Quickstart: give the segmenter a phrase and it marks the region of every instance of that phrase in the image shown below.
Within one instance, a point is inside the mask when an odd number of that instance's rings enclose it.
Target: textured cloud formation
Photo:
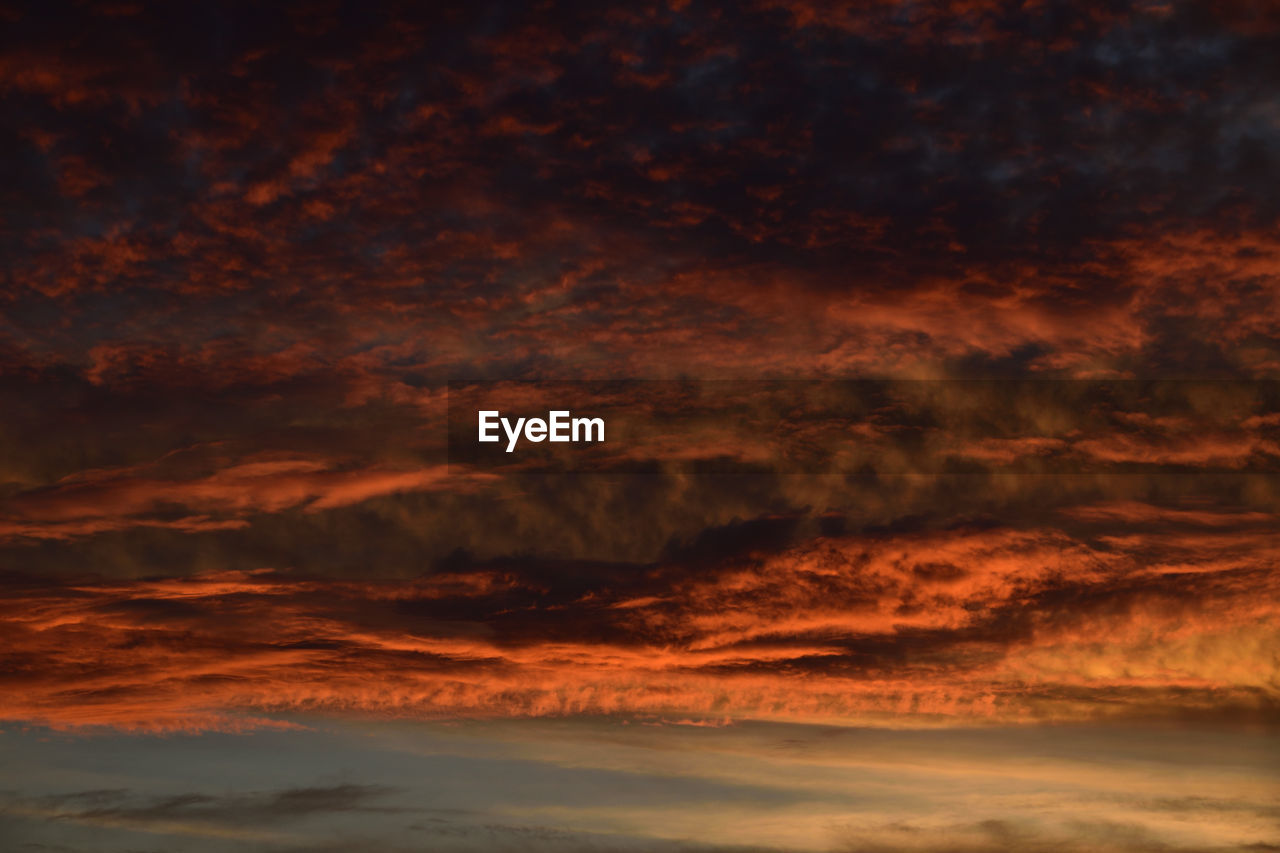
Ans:
[[[0,837],[35,850],[530,850],[1081,851],[1262,850],[1276,847],[1275,722],[1280,716],[1280,198],[1277,182],[1280,17],[1271,3],[924,0],[616,3],[24,2],[0,3],[0,722],[0,758],[22,790],[0,790]],[[517,409],[576,379],[613,382],[555,407],[608,406],[618,431],[585,468],[460,461],[448,442],[457,382],[497,390]],[[898,394],[851,401],[834,380],[890,380]],[[746,380],[758,383],[726,399],[712,380]]]
[[[827,536],[773,550],[764,545],[714,559],[701,549],[649,566],[561,565],[515,560],[407,581],[339,580],[266,570],[137,580],[10,578],[3,623],[8,659],[3,716],[59,726],[106,725],[151,729],[270,725],[266,712],[342,709],[393,715],[530,715],[615,712],[909,722],[1037,721],[1178,715],[1258,721],[1274,713],[1280,692],[1273,655],[1280,595],[1272,567],[1277,557],[1273,516],[1173,512],[1171,524],[1140,535],[1095,525],[1074,537],[1061,529],[978,527],[864,537]],[[1086,520],[1159,516],[1156,507],[1126,504],[1075,509]]]
[[[1251,3],[773,2],[733,9],[693,1],[639,8],[600,3],[328,4],[29,3],[4,6],[0,55],[0,249],[5,259],[0,298],[0,717],[55,726],[162,730],[291,726],[287,712],[506,717],[604,713],[703,723],[757,716],[909,725],[1187,717],[1228,725],[1273,720],[1277,705],[1277,549],[1280,341],[1275,14]],[[823,400],[790,408],[763,394],[674,438],[661,432],[604,451],[643,475],[534,475],[448,465],[448,380],[942,379],[929,409],[819,421]],[[1178,380],[1179,406],[1155,393],[1104,408],[1083,397],[989,396],[971,380]],[[815,471],[782,464],[754,440],[761,424],[838,461]],[[617,399],[638,420],[699,411],[681,399]],[[752,476],[719,476],[697,466],[721,458],[757,466]],[[979,849],[1007,827],[957,828],[961,844]]]
[[[801,375],[1015,368],[1078,375],[1204,372],[1276,375],[1275,199],[1266,191],[1272,166],[1275,27],[1224,4],[1139,4],[1126,15],[1105,4],[906,3],[763,3],[734,12],[684,3],[643,12],[588,3],[441,8],[429,20],[410,8],[279,5],[251,16],[207,6],[184,14],[160,5],[11,9],[0,93],[9,116],[4,198],[7,268],[5,341],[18,365],[69,370],[106,386],[198,376],[202,384],[322,375],[358,396],[406,397],[453,374],[666,375],[676,372]]]

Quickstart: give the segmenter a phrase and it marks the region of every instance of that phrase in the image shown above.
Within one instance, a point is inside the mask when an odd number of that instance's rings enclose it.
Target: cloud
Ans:
[[[47,796],[31,802],[31,806],[45,812],[50,819],[119,825],[124,824],[146,825],[173,822],[196,823],[265,824],[339,812],[397,813],[404,810],[374,804],[395,791],[375,785],[344,784],[335,786],[247,792],[242,794],[217,796],[200,793],[185,793],[152,798],[138,798],[120,790],[97,790]]]
[[[1139,824],[1080,820],[1061,827],[1038,826],[1034,823],[992,819],[980,822],[945,826],[888,825],[871,829],[848,831],[848,839],[835,846],[842,853],[906,853],[910,851],[935,851],[939,853],[1002,853],[1006,851],[1106,851],[1110,853],[1140,853],[1173,849],[1184,850],[1251,850],[1252,845],[1226,846],[1208,845],[1202,847],[1178,845],[1172,849],[1167,841]]]
[[[185,837],[189,842],[196,839],[239,843],[288,844],[292,837],[281,828],[302,821],[354,814],[395,815],[411,810],[382,805],[378,802],[397,791],[376,785],[343,784],[334,786],[246,792],[235,794],[178,793],[161,796],[142,796],[123,789],[104,789],[38,796],[9,795],[0,800],[0,812],[9,820],[26,820],[94,828],[99,832],[122,831]]]
[[[50,486],[15,493],[0,505],[0,537],[26,539],[63,539],[137,527],[192,532],[236,530],[248,526],[247,517],[299,508],[306,512],[319,512],[349,506],[382,496],[424,491],[466,492],[469,483],[480,485],[497,479],[494,475],[456,471],[451,475],[447,465],[410,468],[371,467],[362,469],[342,465],[338,460],[267,453],[229,465],[217,459],[209,472],[180,478],[162,476],[167,457],[148,464],[114,469],[94,469],[65,477]]]
[[[313,371],[392,395],[455,375],[664,375],[673,371],[747,375],[938,374],[1013,367],[1074,375],[1178,374],[1190,367],[1253,376],[1274,374],[1273,200],[1265,193],[1275,118],[1266,99],[1275,29],[1237,10],[1145,5],[1124,17],[1097,6],[1070,17],[999,4],[879,2],[853,10],[822,3],[755,3],[731,21],[692,4],[639,14],[582,7],[513,11],[499,23],[462,8],[427,26],[413,15],[363,20],[342,44],[274,9],[214,52],[197,25],[143,6],[133,15],[16,16],[3,96],[23,131],[5,203],[14,227],[9,343],[112,388],[131,376],[155,381],[184,365],[205,365],[202,382]],[[438,56],[452,57],[445,72],[423,70]],[[97,323],[113,305],[121,322]],[[59,326],[41,319],[56,305]]]
[[[752,4],[733,17],[693,3],[637,11],[570,5],[357,16],[214,10],[187,18],[153,7],[8,14],[13,46],[0,54],[0,97],[14,129],[0,179],[6,263],[0,345],[0,553],[16,571],[4,577],[5,717],[64,726],[189,729],[288,724],[273,717],[299,711],[498,716],[644,712],[675,721],[775,716],[913,724],[1180,715],[1254,719],[1275,710],[1275,483],[1250,472],[1278,455],[1264,378],[1276,375],[1275,109],[1275,22],[1235,7],[1141,5],[1132,15],[1031,4],[877,2],[857,8],[786,2]],[[611,458],[649,471],[635,478],[449,472],[443,445],[447,379],[762,377],[1210,379],[1175,406],[1158,395],[1104,407],[1097,400],[939,391],[905,435],[886,411],[817,425],[821,404],[792,410],[760,395],[683,435],[657,434]],[[843,451],[834,475],[797,476],[749,438],[756,423],[792,424],[798,444]],[[759,466],[753,478],[701,476],[683,462],[730,458]],[[688,401],[624,399],[640,422]],[[973,477],[934,476],[956,462]],[[1003,476],[1018,464],[1044,477]]]
[[[565,567],[513,560],[418,578],[341,580],[273,571],[208,573],[183,579],[12,581],[2,623],[11,662],[3,717],[63,727],[106,726],[145,729],[234,728],[261,724],[273,714],[312,710],[402,716],[528,716],[580,713],[645,713],[699,717],[858,720],[914,726],[942,722],[1070,720],[1181,715],[1261,719],[1276,705],[1279,686],[1269,656],[1280,599],[1269,567],[1276,545],[1266,527],[1247,517],[1232,535],[1195,522],[1151,536],[1107,535],[1086,511],[1093,530],[1077,538],[1061,529],[965,528],[863,537],[835,536],[749,547],[711,563],[697,548],[650,567],[585,567],[577,577]]]

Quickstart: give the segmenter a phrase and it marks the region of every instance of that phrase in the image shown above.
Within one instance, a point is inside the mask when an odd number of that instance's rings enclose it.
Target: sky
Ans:
[[[1280,141],[1280,8],[1267,3],[920,0],[603,3],[134,2],[0,3],[0,849],[24,851],[611,851],[847,853],[1187,852],[1280,850],[1280,197],[1272,190]],[[477,393],[503,408],[608,413],[609,441],[545,456],[475,456],[465,438]]]

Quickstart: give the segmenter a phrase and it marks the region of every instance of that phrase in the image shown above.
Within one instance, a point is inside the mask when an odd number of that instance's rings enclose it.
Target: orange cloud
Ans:
[[[1269,567],[1279,546],[1242,552],[1215,534],[1190,530],[1175,545],[1149,540],[1093,545],[1058,531],[962,531],[872,539],[824,539],[777,554],[749,554],[712,571],[689,572],[677,564],[656,567],[649,582],[666,595],[626,596],[610,591],[557,606],[542,605],[548,590],[514,570],[428,576],[414,581],[336,581],[268,571],[213,573],[182,579],[16,583],[0,609],[0,631],[10,662],[0,717],[66,727],[102,725],[143,729],[227,727],[298,711],[426,716],[510,716],[645,712],[676,717],[816,719],[922,725],[935,721],[1030,721],[1173,713],[1258,714],[1280,702],[1280,676],[1270,651],[1280,640],[1280,585]]]
[[[412,491],[459,490],[497,477],[483,474],[449,473],[447,464],[403,470],[385,468],[339,469],[329,460],[310,458],[287,458],[236,464],[195,479],[177,480],[147,476],[142,468],[87,472],[50,487],[21,492],[2,504],[6,519],[0,519],[0,536],[59,539],[131,527],[149,527],[191,531],[233,529],[248,524],[241,516],[257,513],[272,513],[296,507],[315,512],[346,506],[380,496]],[[179,519],[160,519],[147,516],[174,507],[181,507],[193,514]]]

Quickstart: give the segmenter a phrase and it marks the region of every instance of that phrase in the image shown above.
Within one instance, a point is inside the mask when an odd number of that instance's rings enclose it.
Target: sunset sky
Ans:
[[[1280,850],[1280,62],[1280,3],[912,0],[619,3],[70,2],[0,3],[0,851],[723,853],[1197,853]],[[543,459],[468,454],[475,393],[504,405],[608,412],[610,441]]]

